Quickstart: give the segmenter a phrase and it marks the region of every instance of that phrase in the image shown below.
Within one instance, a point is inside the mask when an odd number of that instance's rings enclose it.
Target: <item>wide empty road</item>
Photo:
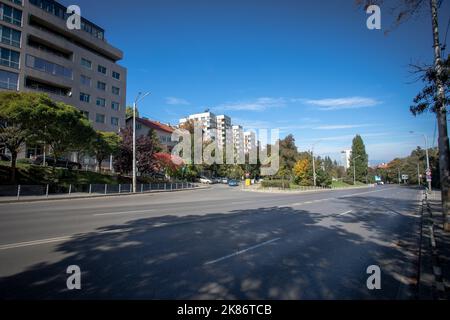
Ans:
[[[299,194],[276,194],[247,192],[221,185],[215,185],[210,189],[160,194],[0,205],[0,299],[32,298],[81,299],[106,298],[129,299],[404,299],[413,298],[418,258],[420,217],[419,212],[419,190],[405,187],[391,186]],[[81,268],[81,290],[69,291],[66,286],[67,268],[75,264]],[[372,265],[379,266],[381,271],[381,290],[368,290],[366,283],[368,276],[366,269]]]

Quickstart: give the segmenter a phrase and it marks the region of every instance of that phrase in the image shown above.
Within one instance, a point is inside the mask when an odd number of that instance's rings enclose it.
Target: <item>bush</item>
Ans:
[[[27,158],[22,158],[24,159],[19,159],[17,160],[17,164],[32,164],[32,160]]]
[[[267,188],[290,188],[290,181],[288,180],[263,180],[261,184],[262,187]]]

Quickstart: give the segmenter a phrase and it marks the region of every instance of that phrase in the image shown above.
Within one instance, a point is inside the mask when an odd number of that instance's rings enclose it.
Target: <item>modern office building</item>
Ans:
[[[105,131],[118,132],[120,127],[125,125],[126,84],[127,70],[117,63],[124,57],[122,51],[110,45],[106,40],[104,29],[81,17],[81,30],[69,30],[66,21],[70,15],[65,7],[53,0],[0,0],[0,90],[9,90],[31,92],[45,92],[54,99],[76,107],[90,119],[95,129]]]

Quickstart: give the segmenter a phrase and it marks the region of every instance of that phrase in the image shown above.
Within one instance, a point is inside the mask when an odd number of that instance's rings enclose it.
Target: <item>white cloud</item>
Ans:
[[[240,111],[244,110],[249,111],[263,111],[269,108],[285,107],[287,101],[283,98],[262,97],[254,100],[225,103],[218,106],[217,105],[217,109],[222,110]]]
[[[362,97],[355,97],[338,98],[330,99],[306,100],[305,99],[305,103],[317,107],[321,110],[330,111],[334,110],[351,109],[370,107],[380,104],[381,102],[377,100],[372,98]]]
[[[365,127],[374,126],[370,124],[359,124],[349,125],[341,124],[343,125],[337,124],[339,125],[326,125],[314,127],[313,129],[318,130],[335,130],[348,129],[361,128]]]
[[[186,100],[181,98],[173,97],[167,97],[165,100],[166,104],[171,105],[190,105],[190,103]]]

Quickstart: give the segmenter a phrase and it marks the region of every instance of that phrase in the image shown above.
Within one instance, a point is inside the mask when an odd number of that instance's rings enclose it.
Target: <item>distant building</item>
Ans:
[[[220,147],[224,148],[226,144],[232,143],[232,137],[230,137],[228,133],[232,126],[231,125],[231,118],[228,116],[224,115],[220,115],[216,117],[217,130],[216,135],[219,147]]]
[[[235,151],[237,155],[242,154],[244,154],[244,134],[243,127],[239,125],[233,125],[232,128],[232,140],[234,145]]]
[[[249,132],[245,132],[244,135],[244,153],[247,154],[256,149],[257,145],[255,132],[251,131]]]
[[[343,156],[344,160],[344,168],[347,169],[350,167],[350,163],[352,150],[350,149],[342,151]]]
[[[171,152],[177,142],[172,141],[171,137],[173,132],[174,132],[174,128],[168,124],[163,124],[163,123],[145,118],[136,118],[136,137],[145,136],[149,134],[150,130],[154,130],[159,139],[159,141],[163,148],[167,152]],[[126,122],[127,127],[132,127],[133,122],[133,118],[128,118]]]
[[[182,125],[189,121],[193,121],[199,124],[202,128],[204,136],[204,140],[211,140],[216,139],[220,148],[226,146],[224,145],[233,143],[237,154],[243,154],[248,153],[252,150],[256,149],[258,143],[256,139],[256,134],[253,132],[244,132],[244,128],[239,124],[232,125],[232,119],[226,115],[216,115],[209,111],[203,113],[193,114],[185,118],[179,120],[179,124]]]
[[[195,122],[201,126],[204,134],[204,140],[215,140],[217,133],[217,118],[215,114],[208,111],[203,113],[193,114],[185,118],[179,120],[179,124],[182,125],[187,122],[191,120]]]

